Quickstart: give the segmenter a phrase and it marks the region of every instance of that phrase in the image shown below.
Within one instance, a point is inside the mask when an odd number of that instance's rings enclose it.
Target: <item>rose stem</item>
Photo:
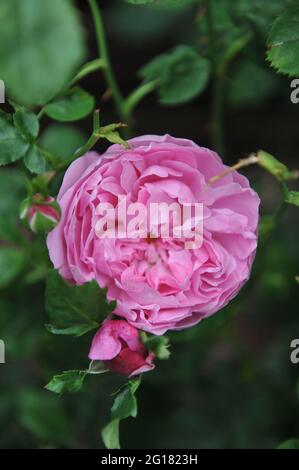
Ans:
[[[259,159],[257,155],[256,154],[252,154],[247,157],[247,158],[239,160],[239,162],[232,166],[228,168],[224,171],[217,175],[211,178],[208,183],[208,186],[216,182],[225,176],[235,171],[247,166],[258,163]]]
[[[124,100],[113,71],[108,50],[105,33],[102,16],[98,5],[96,0],[88,0],[89,4],[92,14],[96,31],[96,35],[97,39],[99,52],[100,56],[104,63],[103,71],[106,79],[107,84],[111,92],[117,109],[120,116],[122,120],[126,121],[127,117],[126,113],[124,109]]]

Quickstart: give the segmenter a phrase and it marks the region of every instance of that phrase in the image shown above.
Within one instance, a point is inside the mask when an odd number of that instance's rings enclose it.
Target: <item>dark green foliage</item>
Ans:
[[[298,106],[290,102],[290,76],[299,76],[298,47],[298,5],[294,0],[136,0],[101,2],[112,63],[124,97],[145,83],[153,82],[161,105],[149,96],[139,104],[138,112],[127,119],[132,135],[172,133],[178,137],[191,138],[201,145],[212,147],[212,135],[219,102],[214,100],[215,83],[220,82],[220,113],[225,136],[225,161],[229,166],[243,156],[262,148],[260,168],[243,169],[262,198],[259,247],[252,277],[239,296],[222,311],[187,330],[167,333],[167,338],[148,335],[143,338],[146,346],[157,355],[156,370],[144,375],[142,388],[138,389],[139,418],[133,420],[137,413],[136,393],[139,380],[128,380],[105,371],[102,363],[89,364],[88,354],[93,335],[105,317],[116,309],[95,282],[78,287],[68,284],[52,269],[43,235],[30,234],[19,222],[19,204],[32,192],[57,194],[66,166],[85,149],[105,150],[108,141],[125,145],[123,124],[110,124],[119,120],[103,72],[107,62],[96,59],[90,14],[84,4],[81,25],[74,1],[66,0],[0,0],[0,79],[4,80],[8,99],[4,111],[0,110],[0,165],[8,165],[0,170],[0,339],[5,342],[5,364],[0,364],[0,419],[1,425],[0,448],[96,448],[104,444],[110,448],[131,448],[267,448],[298,449],[299,400],[298,388],[299,366],[290,362],[290,342],[298,336],[299,257],[298,252],[298,183],[295,170],[298,166]],[[90,62],[79,69],[85,55],[84,28],[90,37]],[[95,135],[87,141],[92,132],[91,116],[96,103],[101,109],[101,123],[95,119]],[[75,121],[87,117],[86,121],[71,125],[51,121]],[[169,339],[172,346],[170,360],[158,361],[169,356]],[[55,169],[55,174],[32,176]],[[140,69],[143,84],[135,77]],[[76,84],[83,79],[82,89]]]
[[[47,282],[46,295],[46,308],[51,324],[47,325],[48,330],[55,334],[80,336],[91,330],[96,329],[109,313],[113,311],[115,307],[115,303],[109,303],[106,298],[105,290],[101,290],[96,282],[87,283],[81,286],[72,285],[63,280],[56,270],[49,273]]]

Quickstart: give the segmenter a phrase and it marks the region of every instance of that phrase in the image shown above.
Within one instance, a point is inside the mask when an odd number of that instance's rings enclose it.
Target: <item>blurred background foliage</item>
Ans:
[[[124,448],[259,448],[276,447],[286,439],[299,437],[299,406],[298,367],[290,362],[290,341],[299,336],[298,305],[299,287],[295,280],[299,264],[297,208],[289,205],[271,236],[259,249],[251,279],[237,298],[221,312],[189,330],[169,334],[172,346],[170,360],[159,363],[155,371],[145,375],[142,386],[138,392],[139,417],[121,424],[121,435]],[[131,122],[134,134],[169,134],[192,139],[203,146],[222,147],[226,163],[230,164],[260,148],[274,153],[290,168],[298,168],[299,136],[298,132],[299,106],[290,102],[290,77],[276,73],[265,60],[268,33],[275,19],[290,2],[286,0],[211,0],[207,11],[207,2],[195,0],[158,0],[139,5],[143,1],[100,0],[114,72],[125,96],[138,87],[143,77],[155,78],[156,66],[147,72],[145,66],[157,56],[167,54],[177,46],[190,47],[201,55],[200,72],[205,75],[202,86],[197,88],[191,97],[182,96],[181,105],[167,106],[168,88],[148,95],[136,109]],[[5,448],[99,448],[100,430],[107,421],[112,400],[111,395],[124,381],[109,374],[88,377],[82,392],[58,397],[43,389],[52,376],[64,370],[87,367],[87,357],[92,334],[79,338],[53,336],[43,327],[47,320],[44,308],[45,277],[49,267],[44,237],[37,237],[22,228],[18,221],[19,204],[26,195],[26,187],[18,165],[0,169],[0,337],[6,344],[6,364],[0,365],[0,447]],[[0,0],[0,78],[5,80],[10,98],[35,110],[55,96],[72,78],[82,62],[97,58],[97,48],[91,14],[86,1],[70,1]],[[90,115],[78,123],[52,122],[46,115],[42,122],[40,141],[45,148],[65,160],[86,141],[92,126]],[[96,100],[104,124],[120,120],[100,70],[82,79],[82,85]],[[262,199],[262,214],[273,214],[279,204],[280,192],[276,181],[260,169],[250,168],[246,172]],[[186,91],[185,72],[175,65],[177,60],[166,58],[172,67],[170,77],[165,74],[165,83],[175,75],[181,77],[181,91]],[[226,56],[228,61],[223,65],[220,80],[216,71]],[[96,147],[101,151],[108,145],[101,142]],[[52,186],[53,195],[59,184],[59,179]],[[197,62],[192,70],[198,73]]]

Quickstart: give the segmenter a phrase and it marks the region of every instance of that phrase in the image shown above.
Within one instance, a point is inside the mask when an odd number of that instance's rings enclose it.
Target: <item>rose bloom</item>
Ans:
[[[154,367],[153,361],[155,356],[147,351],[140,339],[138,330],[124,320],[114,320],[108,319],[103,324],[94,337],[89,354],[89,359],[94,360],[101,360],[111,371],[125,375],[132,376],[152,370]]]
[[[217,154],[209,149],[198,146],[190,140],[174,138],[168,135],[162,137],[149,135],[129,140],[129,150],[114,144],[102,155],[91,152],[73,162],[66,173],[58,197],[62,212],[61,223],[48,235],[48,248],[52,262],[64,278],[79,285],[95,279],[101,287],[107,287],[109,300],[117,300],[116,314],[126,319],[131,325],[154,334],[163,334],[170,329],[182,329],[195,324],[224,307],[239,291],[249,277],[256,250],[259,198],[250,186],[247,178],[234,171],[209,184],[212,177],[220,174],[227,168]],[[152,239],[108,238],[98,238],[95,229],[101,216],[95,212],[99,202],[107,202],[116,206],[120,195],[126,196],[129,201],[143,203],[147,208],[151,202],[160,202],[185,204],[203,203],[203,241],[200,247],[193,249],[186,249],[183,239],[173,237]]]

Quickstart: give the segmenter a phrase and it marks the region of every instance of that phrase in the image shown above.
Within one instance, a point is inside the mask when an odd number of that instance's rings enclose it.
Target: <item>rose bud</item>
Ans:
[[[60,208],[58,204],[54,198],[50,196],[44,196],[37,192],[34,196],[26,198],[23,202],[21,206],[20,215],[21,220],[25,220],[28,224],[31,230],[35,233],[47,233],[53,229],[58,223],[60,219]]]
[[[111,371],[128,376],[133,376],[154,369],[153,362],[155,355],[147,350],[141,341],[138,330],[124,320],[114,320],[108,319],[103,324],[94,337],[89,354],[89,359],[94,360],[101,360]]]

